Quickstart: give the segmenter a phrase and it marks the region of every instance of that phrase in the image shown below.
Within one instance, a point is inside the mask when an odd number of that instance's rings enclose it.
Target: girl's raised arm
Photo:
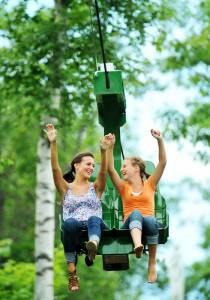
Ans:
[[[119,192],[122,189],[123,185],[123,181],[120,177],[114,166],[114,158],[113,151],[115,143],[115,136],[114,134],[110,134],[108,135],[109,141],[109,147],[107,152],[108,168],[108,172],[111,179],[113,183],[118,190]]]
[[[160,131],[152,129],[151,132],[152,136],[157,139],[158,144],[159,156],[159,160],[158,164],[155,169],[154,173],[152,175],[155,185],[157,185],[162,175],[165,168],[166,164],[167,161],[165,148],[163,138],[160,132]]]

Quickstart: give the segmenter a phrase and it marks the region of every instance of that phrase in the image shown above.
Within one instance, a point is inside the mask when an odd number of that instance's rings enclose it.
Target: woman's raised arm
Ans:
[[[51,164],[53,175],[55,185],[60,195],[63,197],[67,189],[68,185],[68,183],[63,179],[63,175],[61,169],[59,165],[58,159],[58,155],[56,137],[56,130],[52,124],[47,124],[46,126],[46,130],[44,130],[46,133],[48,137],[49,143],[50,141],[51,160]]]
[[[109,146],[107,136],[104,136],[100,141],[100,147],[101,159],[100,168],[96,178],[95,185],[99,199],[104,191],[106,182],[107,162],[107,150]]]

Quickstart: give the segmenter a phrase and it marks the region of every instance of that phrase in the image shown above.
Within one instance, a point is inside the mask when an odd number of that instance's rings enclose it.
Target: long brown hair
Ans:
[[[94,158],[94,155],[92,153],[88,152],[82,152],[84,153],[80,153],[76,155],[73,159],[70,164],[70,170],[66,173],[63,175],[63,178],[68,182],[73,182],[75,178],[75,168],[74,164],[76,163],[80,163],[81,162],[83,157],[85,157],[89,156],[93,158]]]
[[[132,165],[134,166],[138,165],[136,166],[139,166],[140,172],[140,176],[143,181],[144,177],[148,178],[150,175],[145,171],[146,167],[144,161],[139,157],[131,156],[133,157],[126,158],[130,160]]]

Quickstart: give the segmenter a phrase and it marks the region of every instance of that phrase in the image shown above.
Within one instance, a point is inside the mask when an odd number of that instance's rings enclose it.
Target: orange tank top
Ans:
[[[128,182],[124,181],[120,193],[122,200],[123,206],[124,222],[134,209],[136,209],[140,211],[141,212],[143,216],[154,216],[155,211],[154,198],[156,187],[154,183],[153,178],[151,175],[147,180],[144,181],[143,191],[138,195],[133,195],[131,186]]]

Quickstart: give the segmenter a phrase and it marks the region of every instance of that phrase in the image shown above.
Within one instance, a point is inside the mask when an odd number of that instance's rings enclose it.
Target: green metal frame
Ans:
[[[114,151],[114,161],[115,167],[120,175],[121,159],[121,149],[120,128],[126,123],[126,103],[122,78],[122,73],[119,71],[109,71],[110,87],[108,90],[105,84],[105,73],[102,71],[97,71],[94,76],[94,92],[96,96],[99,118],[99,122],[104,128],[104,135],[110,132],[115,134],[116,140]],[[108,176],[103,203],[103,218],[110,229],[110,234],[104,234],[102,241],[99,248],[99,254],[118,254],[133,253],[133,247],[130,235],[129,230],[120,230],[120,228],[123,223],[123,212],[121,199],[113,184]],[[164,244],[167,240],[168,234],[168,216],[166,210],[166,205],[165,200],[161,195],[158,186],[155,195],[155,208],[157,220],[161,224],[160,229],[160,238],[159,242]],[[153,163],[146,161],[146,170],[150,175],[155,168]]]
[[[120,229],[123,223],[123,211],[121,198],[118,193],[108,175],[107,176],[107,181],[104,195],[102,201],[103,215],[103,219],[110,229],[102,231],[102,237],[97,254],[103,255],[103,265],[105,270],[124,270],[129,268],[128,254],[134,253],[133,250],[133,245],[129,230],[124,230]],[[117,171],[120,175],[121,159],[121,150],[120,127],[126,123],[126,104],[121,71],[109,71],[110,88],[107,90],[105,83],[105,73],[102,71],[97,71],[94,75],[94,92],[96,96],[99,118],[99,122],[104,128],[104,134],[111,133],[115,133],[116,141],[114,149],[114,164]],[[164,244],[167,240],[169,232],[168,217],[165,200],[157,187],[155,195],[155,211],[156,217],[160,225],[159,232],[159,243]],[[78,253],[85,253],[86,251],[84,244],[87,239],[87,231],[82,231],[80,234],[80,244],[78,248]],[[145,161],[147,174],[151,174],[154,170],[155,166],[152,162]],[[96,178],[99,166],[100,165],[96,165],[95,171],[91,179],[93,182]],[[60,227],[61,229],[62,220],[60,216]],[[62,229],[61,231],[61,239],[62,237]]]
[[[96,96],[97,105],[98,109],[99,122],[104,128],[104,134],[112,133],[115,134],[116,140],[114,151],[114,164],[117,171],[120,172],[121,162],[121,150],[120,127],[126,123],[126,103],[125,99],[124,90],[121,71],[109,71],[110,87],[109,89],[106,88],[105,81],[105,72],[99,71],[95,73],[94,80],[94,92]],[[108,177],[107,184],[105,194],[107,194],[105,204],[106,202],[110,208],[110,202],[113,206],[113,199],[115,206],[122,212],[122,203],[110,179]],[[113,211],[111,227],[119,228],[119,222],[117,218],[114,218],[114,213]]]

